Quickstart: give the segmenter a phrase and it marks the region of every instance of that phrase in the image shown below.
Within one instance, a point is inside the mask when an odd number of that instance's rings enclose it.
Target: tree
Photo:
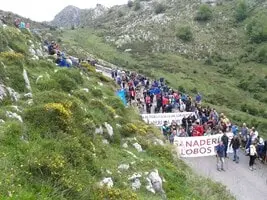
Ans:
[[[236,6],[235,11],[235,17],[238,22],[242,21],[247,18],[248,14],[248,4],[246,0],[239,0]]]
[[[247,34],[252,42],[259,43],[267,41],[267,14],[266,12],[263,12],[259,13],[251,19],[247,25]]]
[[[212,11],[211,9],[208,5],[204,4],[200,6],[198,10],[197,15],[196,14],[195,20],[200,21],[206,21],[211,19],[212,17]]]

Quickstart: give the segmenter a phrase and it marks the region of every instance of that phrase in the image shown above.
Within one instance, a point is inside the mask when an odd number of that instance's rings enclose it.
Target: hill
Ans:
[[[126,68],[136,70],[153,77],[164,76],[174,88],[187,92],[194,96],[198,91],[203,94],[206,104],[216,108],[221,112],[227,113],[235,123],[241,124],[245,121],[250,127],[255,126],[260,130],[260,134],[267,137],[265,130],[267,126],[266,113],[267,98],[266,85],[266,53],[267,37],[265,32],[267,25],[263,19],[267,19],[266,9],[266,1],[257,0],[245,1],[216,1],[209,5],[196,0],[184,1],[129,1],[128,5],[114,6],[92,21],[83,19],[79,29],[70,31],[66,30],[59,36],[68,47],[76,51],[93,54],[98,57]]]
[[[14,13],[1,10],[0,11],[0,22],[2,25],[2,20],[7,24],[12,26],[14,23],[15,19],[20,19],[26,23],[30,23],[31,27],[34,27],[36,29],[49,29],[51,26],[44,22],[43,23],[37,22],[34,21],[28,18],[23,17]]]
[[[154,200],[161,199],[161,194],[150,192],[153,188],[148,185],[147,178],[152,172],[163,180],[163,189],[169,199],[233,199],[222,185],[196,175],[181,160],[177,159],[171,147],[163,143],[161,136],[158,130],[144,123],[134,108],[125,108],[121,101],[115,95],[116,86],[111,80],[96,72],[92,66],[84,63],[82,71],[77,68],[58,68],[45,53],[32,53],[42,51],[42,38],[26,30],[20,30],[10,27],[0,28],[1,38],[0,63],[0,146],[1,155],[0,160],[0,189],[1,199],[49,199],[54,200],[73,199],[149,199]]]
[[[54,20],[51,22],[49,23],[55,26],[62,27],[76,27],[82,25],[80,24],[84,24],[85,21],[92,21],[104,13],[107,9],[108,8],[106,8],[100,4],[97,4],[95,8],[93,9],[81,9],[74,6],[68,6],[55,16]]]

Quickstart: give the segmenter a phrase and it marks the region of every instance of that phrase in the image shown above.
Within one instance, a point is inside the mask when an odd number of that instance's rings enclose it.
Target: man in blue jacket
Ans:
[[[217,160],[217,170],[219,171],[223,170],[221,171],[225,171],[224,168],[224,163],[225,151],[225,147],[222,140],[221,142],[220,140],[220,142],[215,148]]]

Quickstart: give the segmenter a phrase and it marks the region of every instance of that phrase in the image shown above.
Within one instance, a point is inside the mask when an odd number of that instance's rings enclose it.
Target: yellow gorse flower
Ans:
[[[68,102],[64,103],[49,103],[44,106],[47,111],[52,110],[57,111],[59,115],[63,117],[65,120],[69,120],[71,118],[72,114],[72,111],[71,113],[70,109],[72,105],[72,103],[71,102]]]

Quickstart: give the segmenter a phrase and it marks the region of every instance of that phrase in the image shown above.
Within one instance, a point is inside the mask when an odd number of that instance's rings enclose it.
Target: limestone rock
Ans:
[[[130,166],[128,165],[130,164],[122,164],[118,166],[118,169],[121,170],[128,170]]]
[[[162,193],[163,194],[165,193],[162,187],[162,180],[158,173],[158,170],[155,169],[154,171],[150,172],[149,176],[148,174],[148,179],[149,179],[151,184],[150,184],[148,184],[147,189],[149,188],[151,192],[154,190],[156,192]],[[151,185],[152,185],[153,190],[152,191],[151,189]]]
[[[101,134],[102,136],[103,132],[103,129],[101,125],[100,127],[95,129],[95,133],[97,134]]]
[[[113,133],[113,128],[110,124],[109,125],[106,121],[105,124],[104,124],[108,132],[108,134],[111,138],[113,136],[114,132]]]
[[[135,191],[141,188],[141,183],[139,179],[135,179],[132,183],[132,185],[131,185],[133,190],[135,190]]]
[[[113,181],[111,177],[107,177],[109,178],[105,178],[100,182],[100,186],[102,187],[105,186],[108,188],[112,188],[113,186]]]
[[[140,144],[136,143],[133,144],[133,145],[138,152],[142,152],[143,150]]]
[[[126,143],[125,143],[121,146],[124,148],[128,148],[128,144]]]
[[[10,112],[11,111],[6,111],[6,115],[7,117],[19,120],[21,122],[23,122],[22,117],[16,113]]]

